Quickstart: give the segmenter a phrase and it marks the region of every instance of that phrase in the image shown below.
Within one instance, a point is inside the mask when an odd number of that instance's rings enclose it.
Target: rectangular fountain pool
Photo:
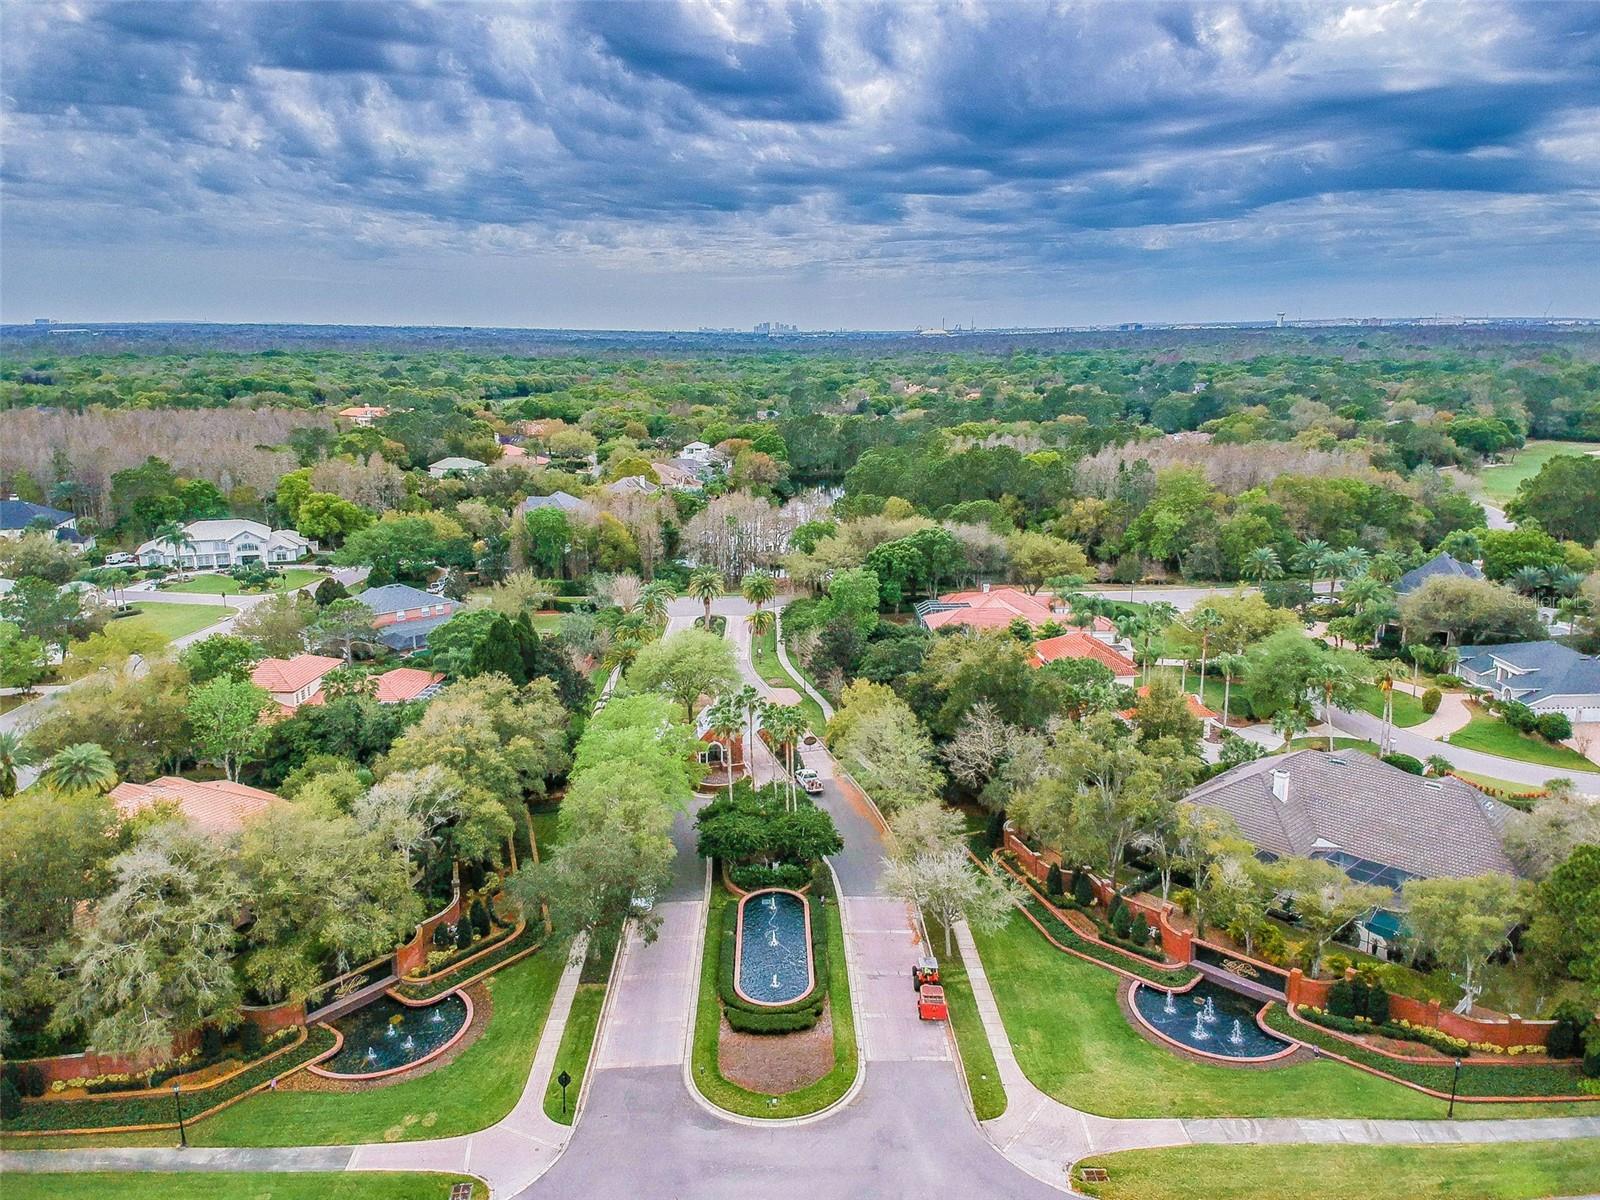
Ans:
[[[808,902],[797,893],[775,889],[750,894],[741,900],[738,925],[736,987],[741,997],[756,1004],[781,1005],[801,998],[811,991],[814,983],[810,937]]]

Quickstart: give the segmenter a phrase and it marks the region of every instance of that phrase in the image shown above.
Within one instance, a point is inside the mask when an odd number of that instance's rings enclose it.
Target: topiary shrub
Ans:
[[[223,1040],[221,1029],[215,1025],[209,1024],[202,1027],[200,1049],[203,1058],[209,1060],[219,1058],[222,1052]]]
[[[1349,980],[1339,979],[1330,990],[1326,1006],[1327,1011],[1337,1017],[1348,1019],[1353,1018],[1356,1014],[1352,992],[1352,985]]]
[[[487,909],[481,899],[473,902],[470,909],[470,920],[473,931],[479,936],[486,936],[490,932],[491,924]]]
[[[1004,812],[996,812],[990,815],[986,827],[985,839],[989,848],[996,849],[1002,846],[1004,841],[1004,830],[1006,819]]]
[[[1130,908],[1122,898],[1118,897],[1114,902],[1111,913],[1111,926],[1114,932],[1121,938],[1128,939],[1132,931],[1132,916]]]
[[[1064,888],[1063,874],[1058,864],[1052,864],[1047,874],[1045,886],[1046,893],[1053,898],[1062,896]]]
[[[1133,920],[1129,936],[1130,940],[1141,945],[1147,945],[1151,941],[1152,929],[1144,914],[1140,912]]]
[[[19,1071],[18,1088],[24,1097],[37,1098],[43,1096],[48,1088],[44,1073],[36,1064],[28,1064]]]
[[[261,1053],[264,1043],[264,1038],[260,1027],[253,1022],[247,1021],[241,1026],[239,1039],[242,1052],[248,1057],[253,1058]]]
[[[1553,1057],[1576,1057],[1582,1052],[1585,1032],[1593,1020],[1592,1014],[1580,1002],[1568,1000],[1558,1006],[1553,1015],[1554,1024],[1547,1040],[1548,1053]]]
[[[442,923],[434,927],[431,936],[431,941],[434,947],[442,949],[452,948],[456,942],[450,925]]]
[[[1390,1013],[1389,993],[1381,983],[1374,983],[1367,989],[1366,1008],[1365,1016],[1375,1024],[1384,1025],[1389,1021]]]
[[[1431,715],[1437,712],[1442,701],[1442,692],[1436,687],[1430,687],[1424,691],[1420,701],[1422,709],[1425,713]]]
[[[1399,752],[1394,752],[1382,756],[1382,761],[1409,773],[1419,776],[1424,775],[1425,769],[1423,762],[1412,755]]]
[[[14,1119],[20,1115],[22,1110],[22,1098],[16,1086],[9,1077],[0,1078],[0,1117],[9,1120]]]
[[[1075,872],[1072,888],[1073,899],[1081,906],[1088,907],[1092,905],[1094,898],[1094,891],[1088,873],[1082,870]]]
[[[459,920],[451,927],[454,934],[454,944],[459,951],[470,947],[472,938],[472,928],[469,920]]]
[[[1540,715],[1537,720],[1536,727],[1539,735],[1549,741],[1556,742],[1572,737],[1573,731],[1570,719],[1564,714],[1552,712]]]
[[[1596,1036],[1592,1029],[1586,1037],[1587,1048],[1582,1061],[1581,1069],[1584,1075],[1593,1078],[1600,1078],[1600,1036]]]

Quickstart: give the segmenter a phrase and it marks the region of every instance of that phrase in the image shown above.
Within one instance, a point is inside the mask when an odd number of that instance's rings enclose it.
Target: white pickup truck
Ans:
[[[817,794],[822,792],[823,788],[822,780],[816,771],[807,767],[799,767],[795,773],[795,778],[800,787],[808,794]]]

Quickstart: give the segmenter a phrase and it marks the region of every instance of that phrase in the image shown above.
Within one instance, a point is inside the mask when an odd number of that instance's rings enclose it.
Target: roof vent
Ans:
[[[1425,786],[1437,791],[1444,791],[1444,786],[1442,782],[1436,779],[1425,780]]]
[[[1281,803],[1286,803],[1288,799],[1290,775],[1288,771],[1275,769],[1272,773],[1272,789],[1274,797]]]
[[[1345,758],[1338,756],[1331,756],[1326,760],[1330,763],[1336,765],[1344,766],[1348,765],[1347,761]]]

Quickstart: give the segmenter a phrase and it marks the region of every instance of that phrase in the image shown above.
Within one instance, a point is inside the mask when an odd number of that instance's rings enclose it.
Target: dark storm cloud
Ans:
[[[1600,180],[1600,12],[1592,3],[1352,7],[1305,4],[903,6],[598,2],[547,6],[155,2],[8,6],[3,51],[7,237],[83,245],[182,237],[252,244],[284,239],[350,254],[550,251],[692,258],[755,270],[793,265],[800,245],[847,268],[920,261],[1055,267],[1068,260],[1136,264],[1157,255],[1225,273],[1269,254],[1301,262],[1354,246],[1363,254],[1444,253],[1452,235],[1465,262],[1490,215],[1501,246],[1594,248]]]

